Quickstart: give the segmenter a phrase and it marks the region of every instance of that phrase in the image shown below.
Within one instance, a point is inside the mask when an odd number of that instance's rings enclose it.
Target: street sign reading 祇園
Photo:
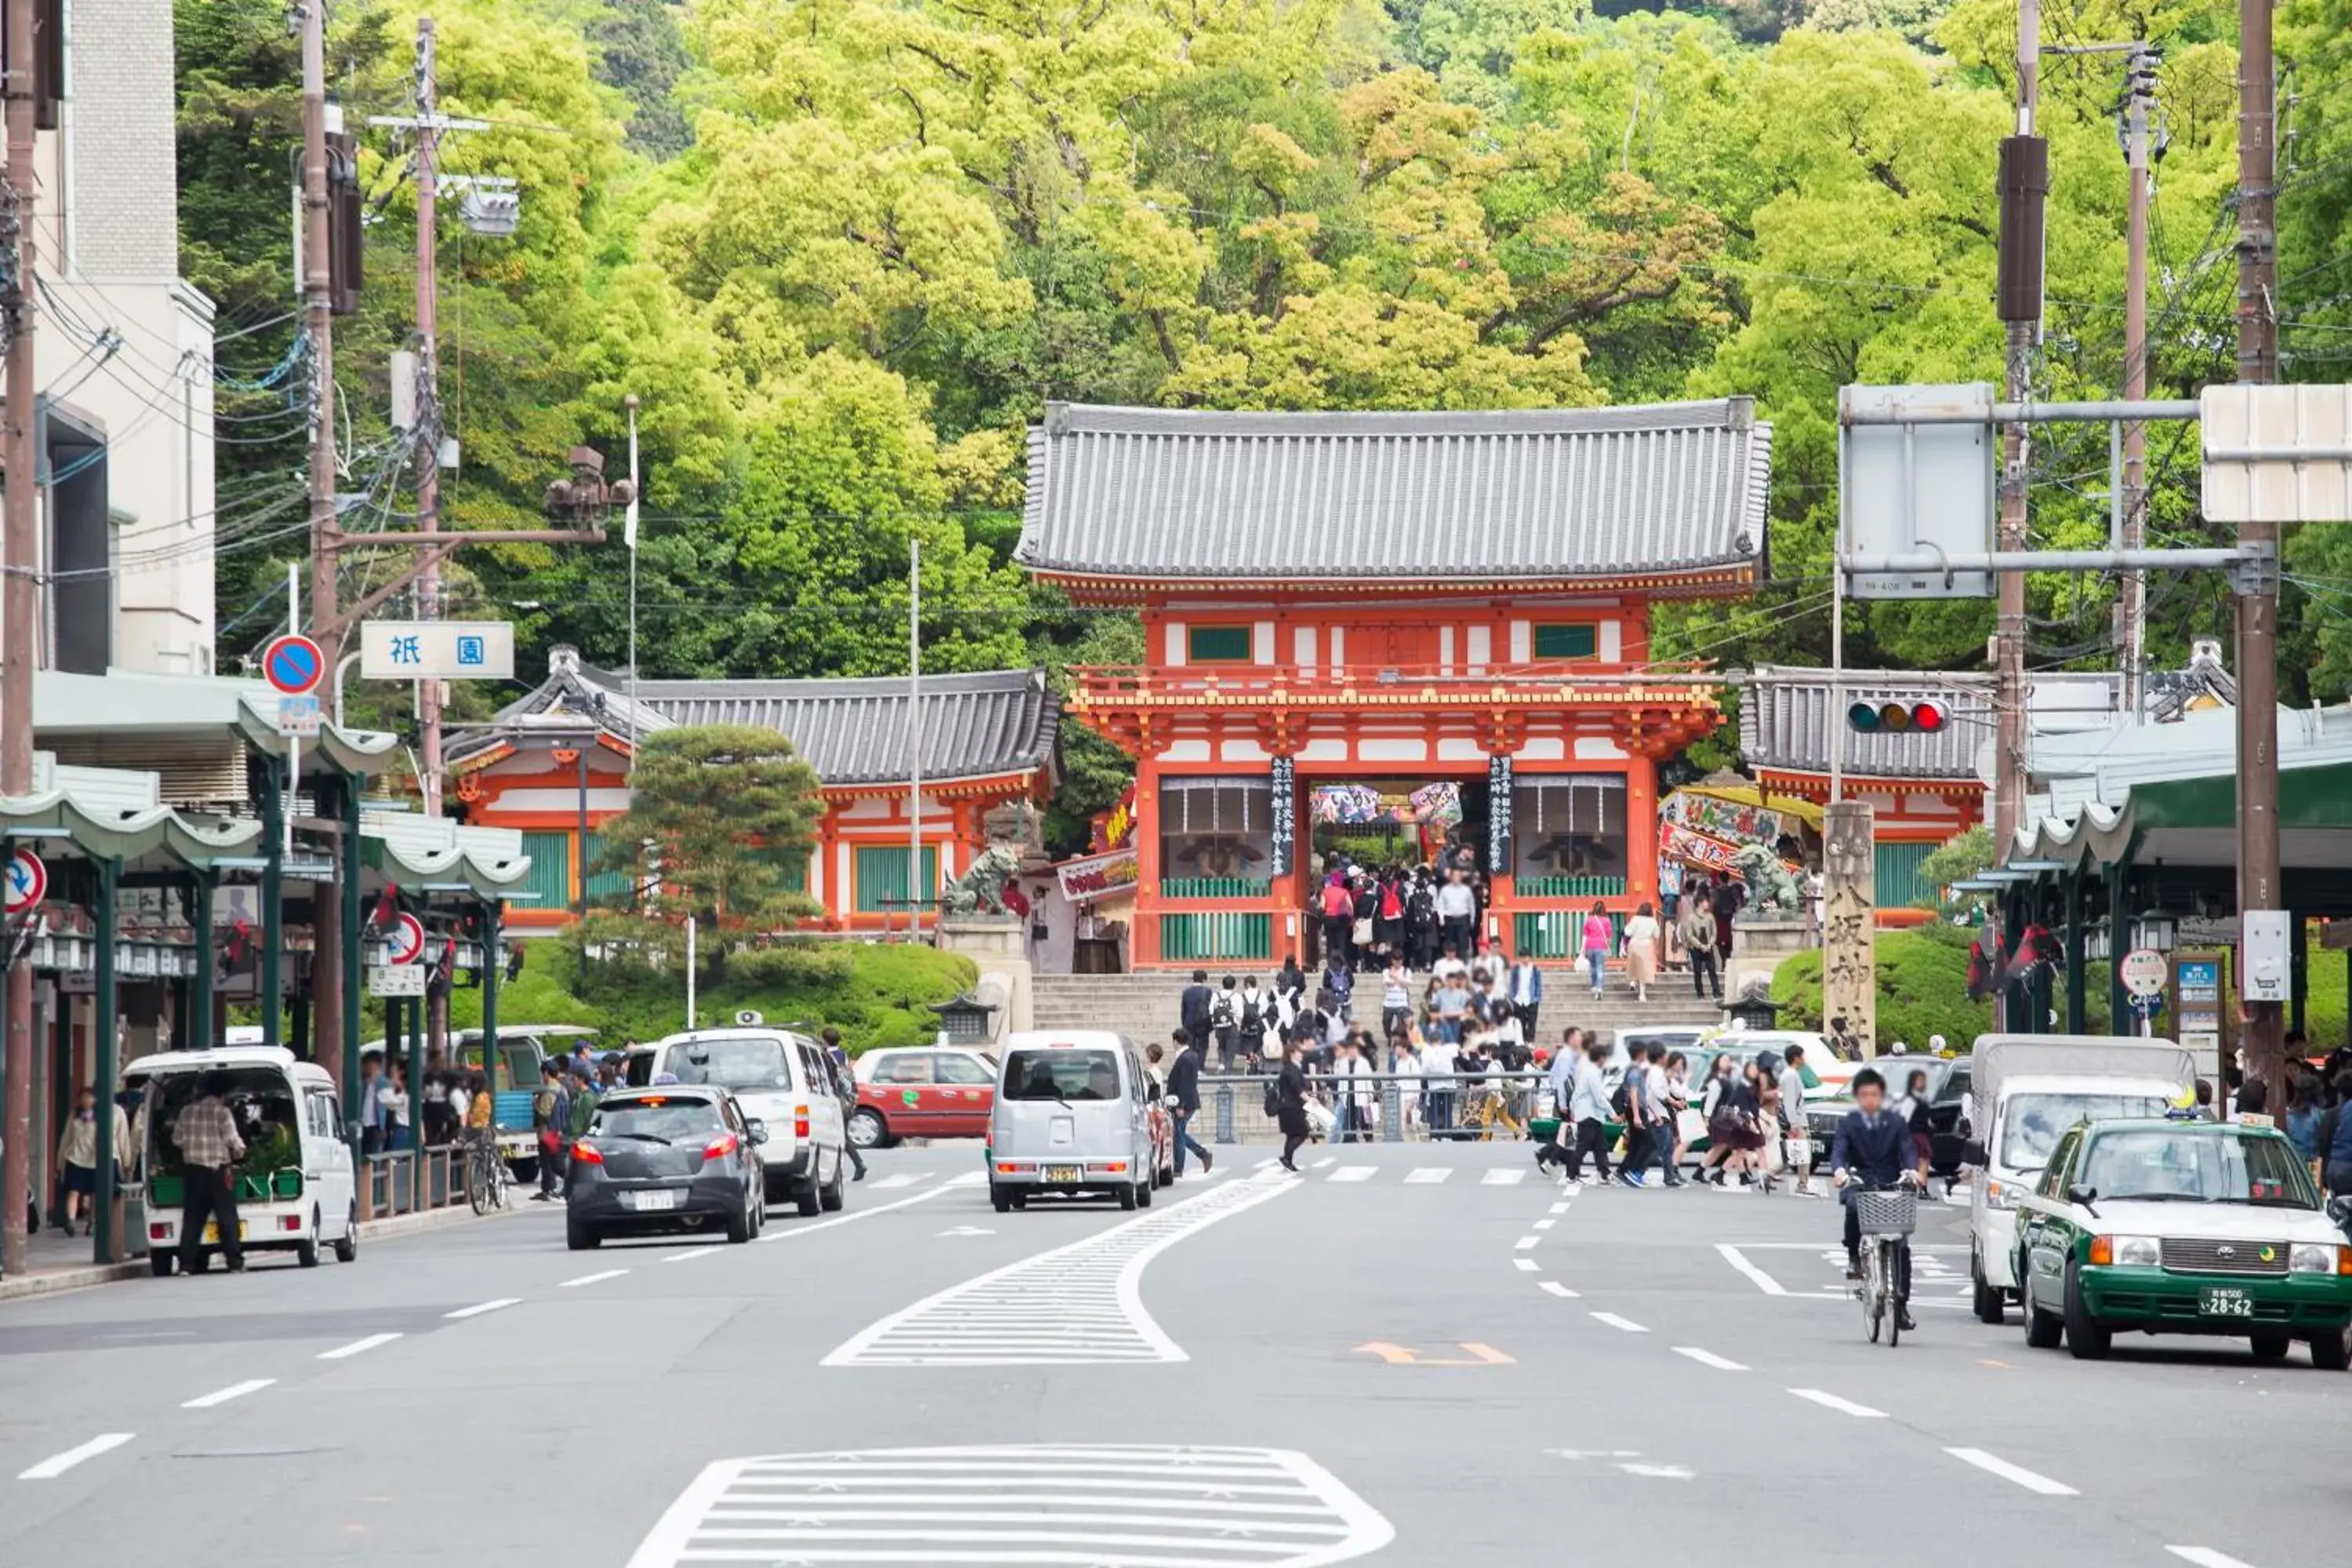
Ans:
[[[2168,966],[2162,953],[2155,950],[2143,948],[2130,951],[2124,957],[2119,966],[2119,978],[2126,990],[2137,996],[2152,997],[2161,991],[2168,977]]]
[[[265,648],[262,660],[263,672],[269,684],[282,694],[298,695],[315,690],[325,672],[325,658],[319,643],[299,634],[286,634],[274,638]]]

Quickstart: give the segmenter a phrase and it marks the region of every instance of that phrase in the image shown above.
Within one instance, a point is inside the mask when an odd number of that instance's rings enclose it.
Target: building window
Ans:
[[[1580,773],[1530,779],[1523,774],[1515,787],[1513,833],[1518,892],[1528,897],[1597,898],[1622,895],[1629,864],[1627,782],[1623,774]]]
[[[572,876],[572,834],[561,831],[526,831],[523,835],[523,850],[530,864],[523,884],[523,891],[537,896],[528,901],[517,900],[520,910],[568,913],[574,907]]]
[[[902,914],[908,910],[908,849],[906,846],[858,846],[854,857],[855,910],[860,913]],[[937,849],[926,845],[921,851],[921,896],[927,909],[937,889]]]
[[[1590,623],[1537,624],[1533,629],[1533,651],[1535,658],[1540,660],[1588,659],[1597,656],[1597,627]]]
[[[1160,781],[1158,817],[1163,895],[1179,898],[1254,897],[1265,892],[1272,864],[1272,788],[1268,777],[1164,777]]]
[[[1190,663],[1247,663],[1254,658],[1254,632],[1250,626],[1192,625],[1187,627],[1187,658]]]

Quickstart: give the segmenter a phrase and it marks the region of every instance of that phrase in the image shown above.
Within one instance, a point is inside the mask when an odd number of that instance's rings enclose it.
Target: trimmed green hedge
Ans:
[[[730,955],[724,981],[697,993],[698,1019],[705,1027],[728,1023],[739,1010],[752,1009],[772,1023],[837,1026],[853,1053],[875,1047],[920,1045],[934,1039],[939,1022],[928,1005],[950,1000],[975,984],[979,973],[970,959],[924,946],[854,942],[798,942]],[[583,986],[573,990],[579,949],[566,934],[530,941],[523,975],[500,988],[500,1017],[506,1023],[583,1024],[598,1027],[608,1045],[658,1037],[684,1027],[684,977],[621,963],[591,962]],[[479,1026],[481,992],[466,988],[451,994],[452,1028]]]

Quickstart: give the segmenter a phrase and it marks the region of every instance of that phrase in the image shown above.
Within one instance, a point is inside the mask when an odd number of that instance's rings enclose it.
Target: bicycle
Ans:
[[[488,1129],[468,1129],[466,1162],[466,1188],[470,1205],[477,1215],[483,1215],[494,1209],[503,1209],[507,1203],[507,1177],[493,1131]]]
[[[1900,1342],[1901,1310],[1889,1312],[1908,1252],[1908,1237],[1916,1231],[1917,1187],[1915,1173],[1906,1171],[1892,1186],[1859,1186],[1852,1194],[1861,1241],[1861,1257],[1864,1277],[1856,1293],[1862,1300],[1869,1342],[1877,1343],[1884,1327],[1889,1349]],[[1852,1181],[1854,1174],[1849,1170],[1843,1173]]]

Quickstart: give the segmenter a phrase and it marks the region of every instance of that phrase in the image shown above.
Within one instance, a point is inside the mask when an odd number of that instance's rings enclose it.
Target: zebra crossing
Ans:
[[[1308,1163],[1302,1173],[1307,1182],[1352,1184],[1383,1181],[1401,1181],[1405,1184],[1444,1184],[1459,1175],[1467,1184],[1491,1187],[1517,1187],[1533,1174],[1532,1165],[1481,1166],[1427,1165],[1394,1166],[1346,1163],[1344,1156],[1325,1156]],[[921,1171],[899,1172],[878,1177],[867,1184],[870,1191],[890,1191],[936,1184],[957,1189],[975,1189],[987,1184],[984,1172],[947,1173]],[[1180,1190],[1195,1191],[1234,1172],[1232,1164],[1221,1163],[1213,1174],[1189,1173]],[[1276,1163],[1271,1156],[1255,1162],[1256,1172],[1271,1173]]]
[[[688,1562],[737,1561],[803,1565],[856,1563],[1071,1563],[1100,1568],[1255,1563],[1269,1568],[1320,1568],[1365,1555],[1391,1543],[1395,1530],[1377,1510],[1302,1452],[1257,1447],[1121,1445],[1008,1445],[839,1451],[724,1459],[708,1466],[661,1518],[629,1561],[628,1568],[676,1568]]]
[[[1259,1178],[1217,1184],[1199,1196],[962,1282],[877,1321],[828,1355],[822,1364],[831,1367],[915,1367],[1111,1364],[1181,1362],[1188,1358],[1143,1308],[1139,1286],[1143,1270],[1159,1253],[1207,1226],[1295,1190],[1288,1182]]]

